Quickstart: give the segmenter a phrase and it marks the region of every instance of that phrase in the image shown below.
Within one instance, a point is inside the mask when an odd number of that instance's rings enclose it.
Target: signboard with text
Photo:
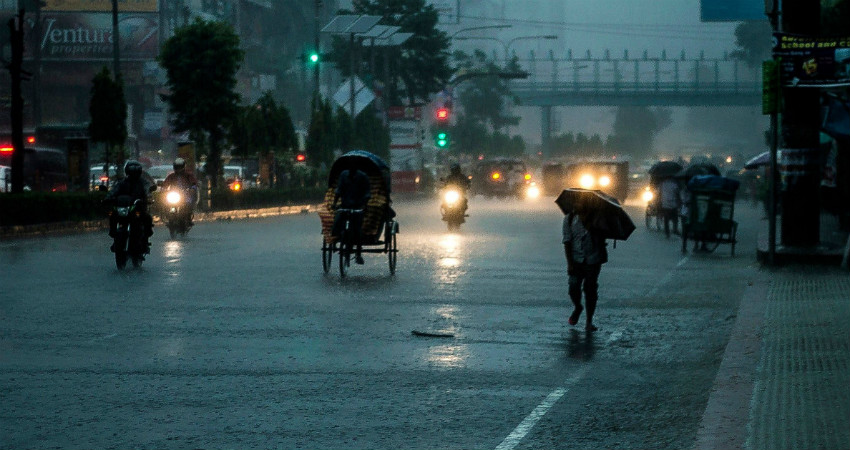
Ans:
[[[32,48],[40,46],[42,61],[86,61],[111,60],[113,56],[112,31],[112,14],[100,13],[42,13],[41,35],[35,36],[32,29],[26,30],[26,35],[30,36],[24,56],[30,60],[33,56]],[[118,19],[120,46],[120,56],[122,61],[143,60],[154,60],[158,53],[159,28],[158,14],[138,13],[136,14],[119,14]]]
[[[774,33],[773,55],[781,57],[780,72],[782,86],[803,87],[831,87],[850,86],[850,36],[836,37],[815,37],[778,33]]]

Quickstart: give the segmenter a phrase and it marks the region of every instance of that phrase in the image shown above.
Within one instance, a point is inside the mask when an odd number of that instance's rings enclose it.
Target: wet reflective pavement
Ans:
[[[0,330],[0,377],[5,407],[0,427],[1,447],[272,448],[685,448],[692,445],[745,287],[757,269],[755,253],[758,212],[741,203],[735,212],[740,225],[735,259],[726,245],[709,254],[681,254],[679,241],[645,229],[639,204],[627,206],[638,228],[629,240],[609,248],[610,262],[602,268],[596,334],[567,325],[566,270],[560,238],[561,213],[549,197],[530,204],[473,198],[469,217],[459,233],[448,233],[439,216],[437,200],[397,200],[399,260],[396,276],[390,276],[385,254],[367,254],[365,266],[352,265],[348,278],[322,273],[320,223],[316,214],[198,224],[185,239],[171,241],[162,227],[156,229],[151,253],[141,270],[116,271],[107,236],[98,233],[0,242]],[[412,332],[452,335],[444,338],[416,335]]]

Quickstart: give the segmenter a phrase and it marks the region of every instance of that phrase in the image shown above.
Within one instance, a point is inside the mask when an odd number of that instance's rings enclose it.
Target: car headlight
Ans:
[[[530,199],[535,199],[539,197],[540,195],[540,190],[538,186],[534,183],[531,183],[528,187],[526,191],[526,197]]]
[[[175,191],[169,191],[166,195],[166,201],[170,204],[177,204],[181,202],[182,197],[180,193]]]
[[[648,188],[646,188],[642,194],[642,199],[647,203],[653,200],[654,196],[654,193]]]
[[[594,185],[594,181],[595,183],[594,177],[590,174],[583,174],[579,179],[579,186],[585,189],[591,189]]]
[[[605,187],[609,186],[611,183],[611,179],[608,175],[604,175],[600,177],[598,181],[600,186]]]

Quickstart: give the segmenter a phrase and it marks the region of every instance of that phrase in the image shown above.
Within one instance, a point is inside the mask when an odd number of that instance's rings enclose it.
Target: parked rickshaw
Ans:
[[[712,252],[721,244],[731,244],[731,256],[735,256],[735,248],[738,223],[733,220],[735,200],[735,195],[740,183],[736,180],[716,175],[700,175],[690,179],[687,184],[689,199],[685,204],[682,220],[682,252],[686,253],[686,246],[689,239],[695,241],[695,249],[703,251]]]
[[[319,210],[322,227],[322,260],[324,273],[329,273],[334,253],[338,254],[338,264],[341,277],[346,277],[350,264],[350,259],[356,251],[358,237],[350,227],[354,214],[362,214],[362,230],[361,237],[362,253],[382,253],[387,255],[390,274],[395,274],[397,259],[397,243],[398,223],[394,220],[395,214],[391,207],[390,190],[391,186],[390,169],[382,159],[369,152],[356,150],[349,152],[339,157],[332,166],[329,174],[328,185],[323,205]],[[370,179],[371,196],[364,210],[333,210],[333,205],[337,184],[341,173],[347,169],[363,171]]]

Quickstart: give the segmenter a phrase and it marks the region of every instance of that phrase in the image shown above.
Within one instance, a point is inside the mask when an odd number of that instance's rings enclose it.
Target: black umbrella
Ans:
[[[581,209],[589,211],[584,225],[587,229],[600,233],[605,239],[626,240],[636,227],[617,199],[597,190],[590,190],[578,188],[564,189],[555,201],[565,215]]]
[[[691,178],[698,175],[714,175],[721,176],[719,169],[715,165],[708,163],[695,163],[682,170],[674,176],[678,178],[690,179]]]
[[[648,172],[647,172],[650,177],[657,178],[666,178],[673,177],[683,169],[682,165],[674,161],[661,161],[652,165]]]

